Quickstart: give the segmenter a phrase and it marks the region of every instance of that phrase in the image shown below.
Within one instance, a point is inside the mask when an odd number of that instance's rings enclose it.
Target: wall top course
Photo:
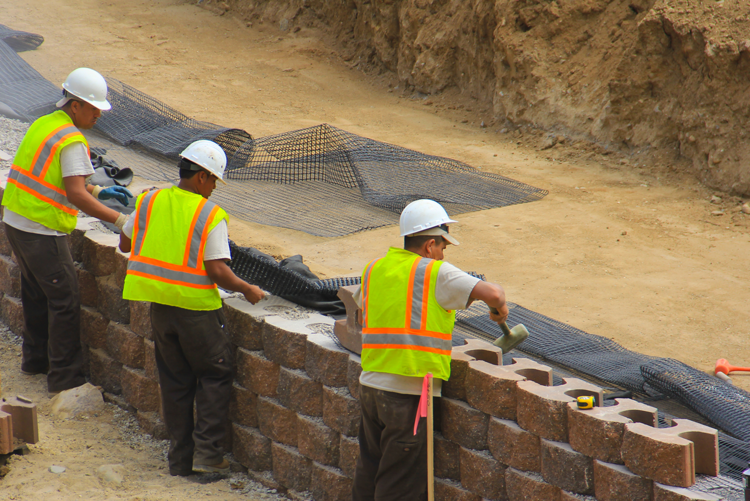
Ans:
[[[579,412],[598,419],[626,424],[633,422],[637,422],[645,424],[649,426],[656,427],[657,423],[657,409],[631,399],[621,399],[617,398],[614,406],[599,407],[597,406],[586,410],[578,409],[576,401],[568,404],[571,411]]]
[[[94,229],[89,230],[85,231],[84,237],[100,245],[104,246],[117,248],[119,244],[119,235],[112,233],[105,233],[101,231]],[[118,248],[117,252],[120,252]]]
[[[224,300],[226,304],[242,312],[250,315],[254,318],[260,321],[262,318],[270,316],[278,316],[280,311],[287,309],[292,309],[299,308],[296,304],[277,296],[267,295],[266,297],[254,305],[239,297],[234,297]]]
[[[292,333],[308,335],[315,334],[319,334],[319,329],[309,327],[318,324],[325,324],[333,326],[335,320],[320,314],[315,313],[306,315],[306,318],[296,319],[289,319],[278,316],[269,316],[265,317],[265,322],[272,326]]]

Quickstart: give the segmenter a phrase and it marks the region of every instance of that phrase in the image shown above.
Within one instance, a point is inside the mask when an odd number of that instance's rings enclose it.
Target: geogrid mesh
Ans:
[[[7,44],[16,52],[21,52],[35,49],[43,43],[44,39],[41,35],[31,33],[22,31],[14,30],[4,25],[0,24],[0,40],[3,41]]]
[[[54,110],[54,103],[61,98],[61,89],[51,83],[24,61],[6,42],[0,41],[0,113],[10,117],[27,121],[31,121]]]

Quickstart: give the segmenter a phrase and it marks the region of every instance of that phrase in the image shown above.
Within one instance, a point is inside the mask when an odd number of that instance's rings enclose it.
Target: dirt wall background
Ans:
[[[750,3],[735,0],[358,0],[208,0],[202,4],[221,13],[229,11],[249,22],[276,22],[282,31],[308,26],[322,27],[337,40],[338,52],[352,65],[370,72],[394,75],[401,89],[427,95],[451,92],[479,117],[476,125],[537,128],[552,133],[552,143],[563,138],[591,140],[607,149],[623,151],[656,170],[689,171],[709,187],[739,195],[750,195],[750,148],[744,142],[750,109],[747,74],[750,67]]]

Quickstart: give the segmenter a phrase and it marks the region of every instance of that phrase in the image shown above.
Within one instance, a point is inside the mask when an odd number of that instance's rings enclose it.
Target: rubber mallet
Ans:
[[[529,332],[523,324],[519,324],[510,329],[505,322],[499,323],[499,325],[504,335],[496,339],[493,344],[501,349],[504,354],[509,352],[529,337]],[[496,308],[489,307],[493,314],[497,314],[498,312]]]
[[[750,367],[739,367],[733,366],[725,359],[718,359],[716,363],[715,370],[715,374],[721,372],[727,375],[731,372],[740,371],[750,372]]]

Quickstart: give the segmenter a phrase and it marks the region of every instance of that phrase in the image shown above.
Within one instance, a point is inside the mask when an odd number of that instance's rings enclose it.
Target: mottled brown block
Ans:
[[[348,362],[347,377],[347,386],[351,394],[354,398],[359,399],[360,384],[359,380],[362,370],[360,357],[356,355],[351,355]]]
[[[239,347],[236,352],[237,380],[241,385],[260,395],[268,397],[276,397],[278,388],[280,367],[278,364],[267,359],[262,351],[249,351]]]
[[[257,414],[260,431],[266,436],[277,442],[296,447],[297,443],[297,432],[298,420],[295,412],[282,406],[277,400],[266,397],[258,397]]]
[[[115,322],[110,322],[107,328],[106,335],[106,347],[107,351],[112,358],[124,365],[140,369],[144,367],[144,349],[143,338],[134,333],[125,325],[119,324]]]
[[[505,471],[507,497],[509,501],[556,501],[560,500],[561,488],[546,483],[540,474],[535,472],[525,472],[509,467]]]
[[[492,365],[498,366],[502,365],[502,350],[487,342],[475,339],[465,339],[465,345],[453,347],[451,355],[451,376],[449,380],[444,382],[442,389],[442,396],[449,398],[461,400],[466,400],[466,383],[465,381],[469,366],[469,362],[476,360],[481,360]]]
[[[80,293],[81,305],[95,308],[98,303],[98,294],[99,296],[98,285],[95,276],[81,267],[77,265],[76,268]]]
[[[301,414],[319,417],[323,415],[323,388],[322,384],[311,379],[307,375],[304,371],[296,370],[292,370],[285,367],[281,367],[279,375],[278,391],[278,398],[282,404],[289,409]]]
[[[5,233],[5,224],[0,220],[0,254],[10,256],[12,252],[12,249]]]
[[[270,471],[272,467],[271,439],[265,436],[257,429],[243,426],[236,423],[232,423],[232,450],[234,455],[241,464],[247,468],[254,471]]]
[[[514,421],[497,419],[493,417],[489,421],[487,442],[489,450],[498,461],[519,470],[536,472],[540,472],[540,437],[520,428]]]
[[[273,478],[285,487],[299,491],[305,491],[309,489],[310,483],[312,464],[311,460],[302,456],[296,448],[274,442],[272,444]]]
[[[91,380],[93,384],[100,386],[109,393],[118,394],[122,392],[121,378],[122,368],[122,364],[113,359],[102,349],[90,349],[89,353]]]
[[[593,460],[589,457],[575,451],[566,443],[557,442],[541,439],[541,473],[545,481],[564,490],[580,494],[592,494],[594,487],[594,479]]]
[[[339,469],[312,462],[310,485],[309,489],[314,500],[319,501],[350,501],[352,498],[352,479],[348,478]]]
[[[257,405],[258,395],[234,382],[230,399],[229,416],[230,420],[244,426],[258,428]]]
[[[724,498],[711,494],[694,491],[684,488],[670,486],[664,485],[654,482],[653,487],[653,501],[720,501]]]
[[[295,369],[304,369],[306,354],[307,334],[293,331],[299,328],[299,323],[283,319],[279,317],[267,317],[262,328],[263,344],[265,355],[268,359],[284,367]]]
[[[435,478],[435,501],[482,501],[481,497],[463,488],[460,483],[442,478]]]
[[[596,501],[595,497],[591,495],[586,495],[570,492],[563,490],[560,491],[560,496],[559,501]]]
[[[80,217],[77,226],[67,237],[67,242],[70,249],[71,255],[74,262],[82,263],[83,259],[83,249],[85,237],[85,232],[90,228],[88,224],[80,222]],[[86,229],[82,229],[84,226]]]
[[[144,412],[159,411],[161,405],[159,387],[158,383],[146,377],[144,370],[126,366],[122,366],[121,374],[122,394],[126,401],[137,409]]]
[[[81,342],[86,345],[92,348],[101,349],[106,348],[107,342],[107,331],[110,321],[106,318],[96,309],[85,306],[81,308]]]
[[[298,415],[298,434],[297,445],[300,453],[306,457],[321,464],[331,466],[337,466],[339,462],[340,440],[340,434],[334,430],[326,426],[320,418],[314,418]]]
[[[37,405],[23,396],[4,397],[0,403],[0,411],[12,415],[12,420],[13,436],[28,444],[36,444],[39,440],[37,412]]]
[[[263,350],[263,344],[262,327],[263,323],[262,318],[256,318],[248,311],[252,305],[246,301],[238,298],[232,298],[224,301],[224,311],[227,323],[226,328],[234,344],[247,350]]]
[[[624,466],[595,460],[594,464],[595,496],[598,501],[618,501],[649,500],[653,489],[652,481],[634,474]]]
[[[502,366],[493,365],[481,360],[468,362],[468,368],[465,379],[466,402],[473,407],[489,415],[505,419],[515,420],[517,401],[516,397],[517,381],[525,381],[524,377],[506,369]]]
[[[17,336],[21,337],[23,336],[24,326],[23,309],[21,299],[12,297],[5,294],[0,300],[0,316],[9,329]]]
[[[621,453],[622,442],[626,423],[639,422],[652,426],[656,426],[657,420],[657,409],[630,399],[616,399],[616,405],[605,407],[597,407],[587,410],[579,410],[575,402],[568,403],[568,437],[571,447],[575,450],[593,458],[608,463],[623,464]]]
[[[158,382],[159,380],[158,369],[156,364],[155,347],[155,342],[145,338],[143,339],[144,351],[144,370],[147,377],[152,380]]]
[[[20,269],[16,263],[8,256],[4,255],[0,255],[0,292],[15,297],[20,297],[21,293],[21,274]]]
[[[143,431],[151,435],[156,439],[161,440],[167,440],[169,437],[166,426],[161,419],[159,412],[144,412],[139,410],[136,414],[139,424]]]
[[[334,388],[323,386],[323,419],[326,425],[342,434],[349,436],[357,436],[361,417],[361,408],[358,400],[354,399],[346,388]]]
[[[124,289],[124,284],[127,273],[129,254],[124,254],[116,248],[115,253],[114,259],[115,265],[115,270],[114,274],[116,283],[119,288]]]
[[[350,353],[338,347],[334,341],[327,336],[321,335],[308,336],[306,349],[305,370],[311,379],[330,387],[343,387],[347,386],[347,376]]]
[[[575,401],[578,396],[594,396],[599,406],[602,402],[602,389],[576,378],[566,378],[563,385],[550,387],[540,385],[533,381],[521,381],[517,383],[518,388],[517,399],[517,423],[524,429],[546,439],[556,441],[567,441],[568,437],[567,428],[567,402]]]
[[[116,269],[116,247],[119,241],[119,236],[112,234],[105,234],[98,231],[87,231],[82,242],[82,261],[85,269],[97,277],[113,275],[113,282]]]
[[[505,471],[506,467],[494,459],[490,453],[486,451],[480,451],[467,449],[463,447],[460,450],[460,470],[461,484],[468,490],[484,498],[496,500],[507,500],[505,481]]]
[[[340,449],[339,466],[345,475],[350,478],[354,478],[355,470],[360,451],[358,439],[355,437],[348,437],[342,434],[340,436]]]
[[[442,432],[444,437],[468,449],[483,450],[487,448],[487,434],[489,417],[481,411],[473,408],[464,402],[443,397],[441,400],[441,412]]]
[[[153,340],[153,334],[151,320],[151,303],[143,301],[129,301],[130,317],[130,327],[133,332],[149,340]]]
[[[14,442],[13,429],[12,416],[8,413],[0,411],[0,454],[9,454],[15,449]]]
[[[458,444],[445,439],[441,433],[434,433],[434,460],[435,476],[440,478],[456,480],[460,480],[460,447]]]
[[[130,308],[129,301],[122,298],[122,290],[116,285],[114,274],[96,278],[99,292],[97,307],[100,312],[107,318],[116,322],[126,324],[130,322]]]

